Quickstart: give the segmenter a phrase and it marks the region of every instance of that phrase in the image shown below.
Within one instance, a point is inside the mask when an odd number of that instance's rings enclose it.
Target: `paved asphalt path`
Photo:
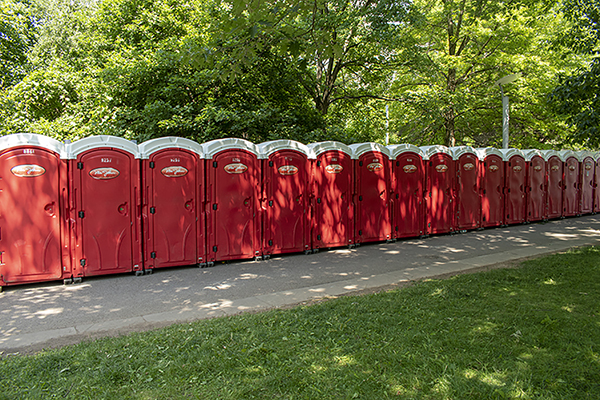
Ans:
[[[83,279],[81,284],[63,285],[59,282],[8,287],[0,295],[0,354],[32,351],[76,342],[82,339],[118,334],[170,324],[289,305],[325,296],[335,296],[355,291],[481,267],[523,258],[561,251],[578,246],[600,244],[600,214],[582,217],[420,239],[401,240],[394,243],[366,244],[354,249],[337,249],[310,255],[299,254],[276,256],[267,261],[250,261],[225,263],[206,269],[191,267],[158,269],[152,275],[137,277],[131,274]]]

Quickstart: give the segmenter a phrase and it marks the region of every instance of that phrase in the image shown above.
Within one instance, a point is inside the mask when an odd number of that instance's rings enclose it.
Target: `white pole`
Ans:
[[[389,105],[386,104],[386,137],[385,144],[388,145],[389,145]]]
[[[503,95],[502,97],[503,119],[503,149],[508,149],[509,147],[509,100],[508,96]]]

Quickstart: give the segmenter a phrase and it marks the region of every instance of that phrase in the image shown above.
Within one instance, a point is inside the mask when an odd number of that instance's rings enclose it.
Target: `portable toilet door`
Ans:
[[[505,173],[503,154],[501,151],[495,148],[480,148],[476,150],[480,160],[479,169],[479,185],[481,193],[481,227],[485,228],[496,227],[500,226],[504,224],[504,208],[505,204],[504,197]]]
[[[425,154],[425,158],[427,166],[427,179],[425,199],[426,205],[426,225],[425,229],[427,234],[443,234],[453,232],[455,228],[455,207],[454,200],[455,164],[449,147],[439,146],[427,146],[421,147]]]
[[[559,153],[559,152],[552,150],[544,150],[542,153],[546,162],[547,168],[547,182],[546,186],[547,192],[547,218],[552,219],[561,218],[563,214],[563,162]]]
[[[393,238],[402,238],[423,236],[425,231],[424,193],[424,188],[426,176],[423,151],[418,147],[409,144],[387,145],[390,154],[391,166],[391,183],[392,191],[391,202],[393,234]]]
[[[391,187],[390,183],[389,150],[385,147],[376,143],[362,143],[350,145],[354,162],[355,178],[355,192],[354,196],[355,212],[355,243],[361,243],[391,240],[392,234],[391,217],[389,195]]]
[[[594,201],[593,212],[596,213],[600,212],[600,156],[600,152],[596,152],[593,156],[595,168],[594,181]]]
[[[546,162],[541,151],[533,149],[529,150],[524,150],[524,153],[527,166],[527,178],[526,191],[527,197],[526,201],[527,205],[526,221],[530,222],[539,221],[547,219],[547,198],[546,181],[547,177],[546,166]]]
[[[92,136],[67,145],[70,168],[71,208],[73,255],[73,275],[75,280],[88,276],[124,273],[135,271],[137,275],[143,273],[142,261],[140,176],[138,146],[132,142],[119,137],[107,136]]]
[[[563,174],[563,217],[575,216],[580,213],[580,201],[579,180],[580,160],[575,152],[568,150],[564,150],[559,152],[564,165]]]
[[[353,186],[353,173],[352,150],[344,144],[339,142],[329,141],[309,144],[309,157],[311,165],[309,189],[312,213],[311,224],[311,246],[313,250],[336,247],[347,246],[353,247],[354,241],[353,215],[354,209],[352,202]]]
[[[277,140],[262,143],[258,145],[262,161],[263,183],[263,236],[263,252],[266,257],[275,254],[302,252],[310,252],[310,213],[308,195],[309,173],[309,165],[308,160],[309,148],[304,144],[290,140]]]
[[[526,204],[526,174],[527,172],[524,153],[517,149],[500,149],[504,156],[505,168],[505,225],[517,224],[526,222],[525,214]]]
[[[259,151],[256,145],[246,140],[235,138],[225,138],[207,142],[202,145],[204,150],[206,177],[206,205],[204,209],[206,214],[206,225],[207,257],[209,265],[217,261],[256,258],[261,257],[260,190],[260,174]]]
[[[451,154],[456,164],[456,199],[455,203],[456,211],[456,216],[455,229],[462,231],[476,229],[481,226],[481,198],[479,184],[479,159],[475,149],[469,146],[450,147]]]
[[[595,181],[595,161],[592,153],[588,151],[580,151],[578,154],[581,161],[580,168],[580,191],[581,203],[580,214],[591,214],[593,211],[594,191]]]
[[[203,205],[204,207],[204,159],[202,147],[198,142],[178,137],[164,137],[147,141],[139,145],[140,156],[142,160],[142,213],[144,249],[144,271],[149,272],[156,268],[191,265],[206,265]]]
[[[71,279],[71,265],[69,257],[68,215],[64,212],[67,204],[68,184],[66,153],[63,144],[49,137],[33,134],[13,134],[0,137],[0,292],[3,286],[46,281]]]

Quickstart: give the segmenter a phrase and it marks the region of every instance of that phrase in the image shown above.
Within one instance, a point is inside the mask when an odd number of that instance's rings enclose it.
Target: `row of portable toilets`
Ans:
[[[600,209],[600,153],[459,147],[398,145],[384,146],[372,142],[347,146],[337,142],[323,142],[306,145],[288,139],[256,144],[240,139],[220,139],[201,144],[186,139],[171,137],[150,140],[139,145],[118,137],[96,136],[65,144],[38,134],[17,134],[0,137],[0,286],[55,280],[78,281],[87,276],[134,272],[139,275],[163,267],[190,265],[208,266],[218,261],[269,257],[273,254],[315,251],[319,249],[493,227],[593,213]]]

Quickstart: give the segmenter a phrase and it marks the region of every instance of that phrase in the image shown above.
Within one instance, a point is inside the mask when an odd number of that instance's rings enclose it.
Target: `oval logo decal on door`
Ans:
[[[375,162],[367,165],[367,167],[368,171],[373,172],[375,172],[379,171],[383,169],[383,165],[381,163]]]
[[[343,167],[341,165],[337,164],[330,164],[325,167],[325,171],[330,174],[338,174],[342,172],[343,171]]]
[[[521,172],[522,171],[522,167],[518,165],[513,167],[513,171],[517,172]]]
[[[15,176],[20,177],[35,177],[43,175],[47,171],[43,167],[33,164],[27,164],[25,165],[19,165],[12,168],[11,171]]]
[[[435,167],[435,168],[437,172],[444,173],[447,171],[448,167],[447,165],[442,164]]]
[[[586,171],[587,170],[591,170],[592,168],[592,164],[587,163],[585,166]]]
[[[475,166],[474,165],[473,163],[467,163],[463,165],[464,170],[467,171],[473,170]]]
[[[538,172],[542,170],[542,167],[538,165],[534,167],[534,170]]]
[[[224,168],[225,171],[230,174],[241,174],[245,172],[248,168],[245,164],[239,163],[230,163],[232,164],[225,165]]]
[[[489,167],[489,171],[494,172],[499,170],[499,166],[497,165],[490,165]]]
[[[404,172],[408,174],[413,173],[417,171],[417,167],[414,165],[405,165],[403,168]]]
[[[161,170],[161,173],[165,176],[169,178],[173,178],[182,177],[186,175],[189,171],[184,167],[180,166],[169,166],[171,167],[166,167]]]
[[[571,171],[575,171],[576,167],[573,165],[569,165],[569,170]]]
[[[553,165],[551,168],[552,171],[557,171],[559,170],[559,166],[557,165]]]
[[[279,174],[284,175],[294,175],[298,173],[298,169],[296,166],[290,165],[285,165],[278,168],[278,170]]]
[[[102,180],[108,180],[116,178],[120,175],[119,171],[113,168],[109,167],[100,167],[102,168],[97,168],[90,171],[89,174],[93,179]]]

